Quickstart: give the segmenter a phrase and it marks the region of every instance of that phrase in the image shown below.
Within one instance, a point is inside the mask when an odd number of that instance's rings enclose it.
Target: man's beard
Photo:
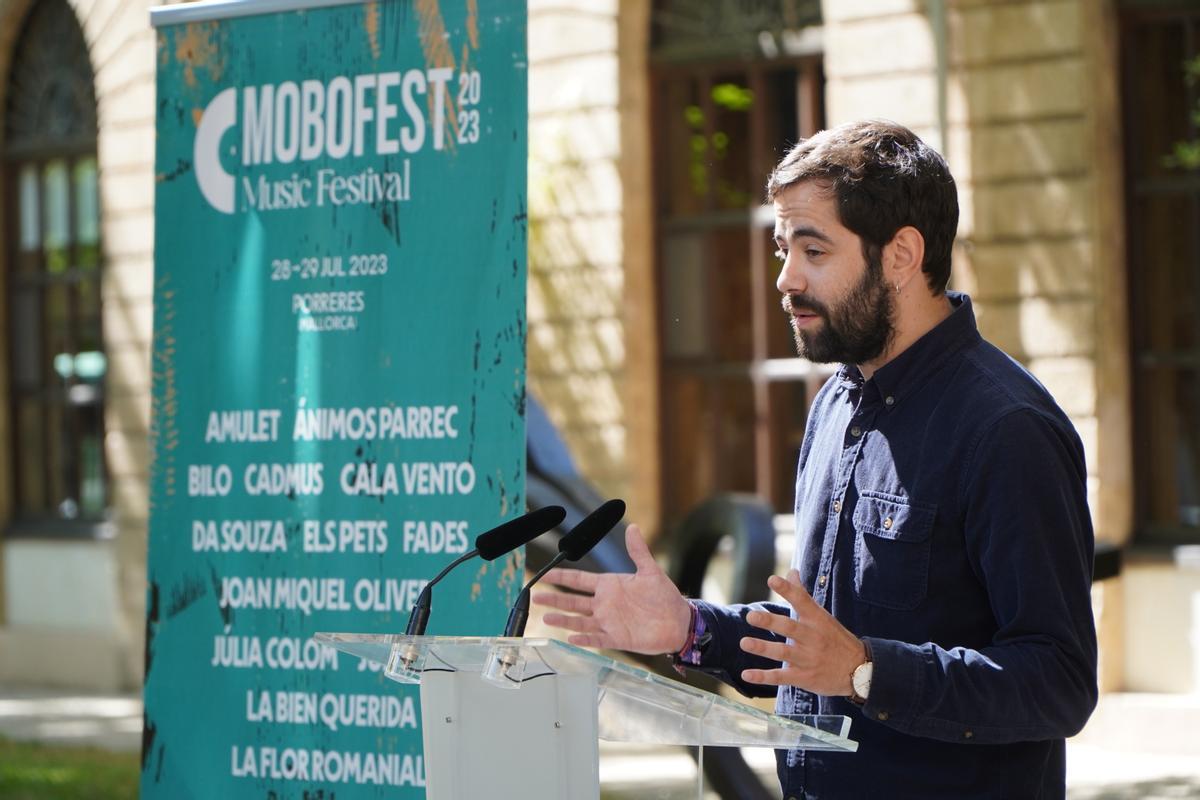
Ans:
[[[789,315],[799,310],[817,313],[823,322],[815,332],[792,326],[799,354],[810,361],[817,363],[842,363],[859,365],[870,362],[882,355],[894,336],[894,301],[882,276],[882,264],[878,254],[867,252],[865,274],[843,300],[831,309],[807,295],[787,295],[782,302]]]

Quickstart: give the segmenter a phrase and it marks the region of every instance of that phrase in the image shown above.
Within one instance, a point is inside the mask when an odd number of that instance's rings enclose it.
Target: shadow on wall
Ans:
[[[963,202],[964,227],[956,257],[956,284],[974,296],[983,333],[1007,352],[1027,364],[1036,359],[1092,356],[1094,349],[1096,273],[1094,247],[1091,241],[1094,180],[1091,171],[1092,144],[1088,124],[1088,77],[1085,65],[1085,14],[1080,4],[1062,2],[1005,7],[952,8],[947,24],[949,147]],[[1090,416],[1093,409],[1077,409]]]
[[[530,390],[536,394],[575,455],[583,472],[599,484],[605,493],[622,497],[627,490],[623,396],[625,344],[622,316],[623,287],[620,205],[620,183],[615,162],[610,159],[584,161],[561,138],[554,147],[530,153],[530,205],[528,303],[528,366]]]
[[[948,150],[959,184],[964,219],[955,258],[955,286],[974,296],[981,333],[1034,372],[1074,421],[1088,456],[1089,496],[1098,539],[1125,543],[1132,525],[1131,424],[1126,303],[1123,277],[1121,154],[1119,148],[1117,58],[1109,5],[1078,0],[1028,4],[947,4],[947,86]],[[1119,617],[1100,620],[1107,642],[1116,634]],[[1116,688],[1122,681],[1118,670],[1102,677],[1105,688]]]

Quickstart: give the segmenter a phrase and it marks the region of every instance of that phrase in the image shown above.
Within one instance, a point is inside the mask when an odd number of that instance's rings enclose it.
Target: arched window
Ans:
[[[32,531],[70,531],[75,526],[63,522],[94,523],[104,518],[107,504],[103,443],[104,378],[107,367],[101,332],[100,236],[96,146],[96,105],[91,64],[80,26],[66,0],[38,0],[24,20],[10,68],[4,122],[5,237],[8,363],[14,526]]]

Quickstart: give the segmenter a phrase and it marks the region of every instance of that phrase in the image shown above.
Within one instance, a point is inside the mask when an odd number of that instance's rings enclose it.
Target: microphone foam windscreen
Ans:
[[[565,536],[559,541],[559,551],[570,561],[575,561],[583,557],[619,523],[625,514],[626,504],[621,499],[613,499],[606,502],[582,520]]]
[[[560,524],[565,519],[566,513],[562,506],[548,506],[530,512],[502,524],[479,535],[475,541],[475,547],[480,557],[489,561],[516,549]]]

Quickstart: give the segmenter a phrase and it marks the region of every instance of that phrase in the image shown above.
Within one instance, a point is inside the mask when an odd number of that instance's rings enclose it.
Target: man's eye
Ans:
[[[818,249],[812,248],[808,248],[804,251],[809,258],[816,258],[824,254],[824,252]]]

